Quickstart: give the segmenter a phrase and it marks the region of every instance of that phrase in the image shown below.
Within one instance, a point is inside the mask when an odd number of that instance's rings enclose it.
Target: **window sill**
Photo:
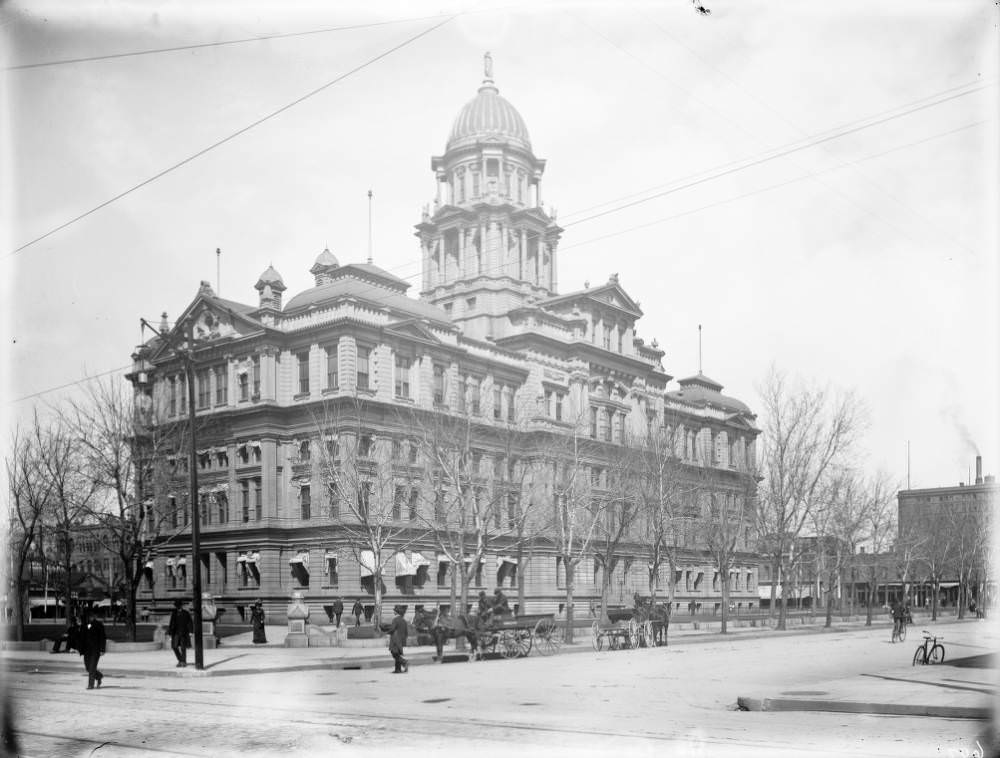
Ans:
[[[399,395],[395,395],[394,399],[397,402],[409,404],[415,404],[415,400],[409,396]]]
[[[311,393],[307,391],[305,392],[301,392],[293,395],[293,400],[297,400],[308,399]]]
[[[340,391],[339,385],[334,387],[329,387],[322,390],[322,395],[327,396],[339,393]]]

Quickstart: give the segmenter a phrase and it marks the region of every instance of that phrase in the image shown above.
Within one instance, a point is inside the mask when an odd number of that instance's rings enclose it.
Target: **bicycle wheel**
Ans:
[[[906,625],[907,624],[903,623],[900,628],[898,637],[900,642],[905,642],[906,634]]]
[[[601,633],[600,626],[598,621],[594,621],[592,627],[592,643],[595,650],[600,651],[603,649],[604,643],[604,638]]]
[[[912,665],[923,664],[925,661],[926,649],[925,645],[922,645],[917,648],[913,657]]]
[[[939,644],[935,644],[931,649],[928,658],[929,663],[934,664],[939,664],[944,662],[945,656],[945,652],[943,646]]]

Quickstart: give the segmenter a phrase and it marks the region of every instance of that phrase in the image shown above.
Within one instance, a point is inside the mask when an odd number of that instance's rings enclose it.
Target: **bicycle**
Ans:
[[[913,658],[912,665],[923,664],[939,664],[944,662],[945,658],[945,651],[943,646],[937,640],[944,639],[929,634],[925,629],[923,632],[923,642],[916,650]]]

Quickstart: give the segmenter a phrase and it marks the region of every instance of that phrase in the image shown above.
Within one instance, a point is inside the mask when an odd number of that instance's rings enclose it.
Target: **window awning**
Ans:
[[[180,557],[176,559],[175,565],[179,567],[183,567],[186,566],[186,557]]]
[[[430,566],[432,562],[427,559],[419,552],[413,552],[411,558],[411,564],[414,569],[418,568],[422,566]]]
[[[61,601],[57,601],[57,599],[53,597],[44,598],[34,597],[29,599],[29,607],[44,607],[61,606],[65,604]]]
[[[325,556],[326,560],[334,559],[338,559],[338,551],[336,550],[327,549],[325,552]]]
[[[362,550],[359,555],[360,575],[362,578],[372,576],[375,570],[375,556],[373,551],[367,550]]]
[[[300,565],[307,570],[309,566],[309,551],[304,551],[298,553],[289,559],[289,565]]]
[[[953,588],[959,586],[959,582],[942,582],[938,585],[940,589],[948,589]]]
[[[771,586],[758,585],[758,595],[759,599],[771,599]],[[781,595],[780,588],[778,588],[776,598],[780,599]]]
[[[255,564],[260,561],[260,553],[256,551],[252,552],[248,551],[245,562]]]
[[[395,558],[396,577],[411,576],[415,574],[415,567],[405,553],[396,553]]]
[[[154,568],[154,562],[151,560],[145,563],[144,569],[147,570],[153,570]]]
[[[506,563],[510,564],[517,565],[517,559],[511,556],[503,555],[498,557],[501,563]]]
[[[436,557],[438,563],[450,563],[451,559],[446,554],[442,553],[438,553]]]
[[[167,558],[166,561],[166,566],[169,568],[174,566],[175,564],[175,559],[173,558]]]

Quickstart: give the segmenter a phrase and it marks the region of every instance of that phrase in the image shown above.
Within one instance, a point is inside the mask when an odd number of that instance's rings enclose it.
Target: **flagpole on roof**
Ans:
[[[368,258],[367,260],[368,264],[373,264],[373,258],[372,227],[372,213],[373,191],[369,188],[368,193]]]

